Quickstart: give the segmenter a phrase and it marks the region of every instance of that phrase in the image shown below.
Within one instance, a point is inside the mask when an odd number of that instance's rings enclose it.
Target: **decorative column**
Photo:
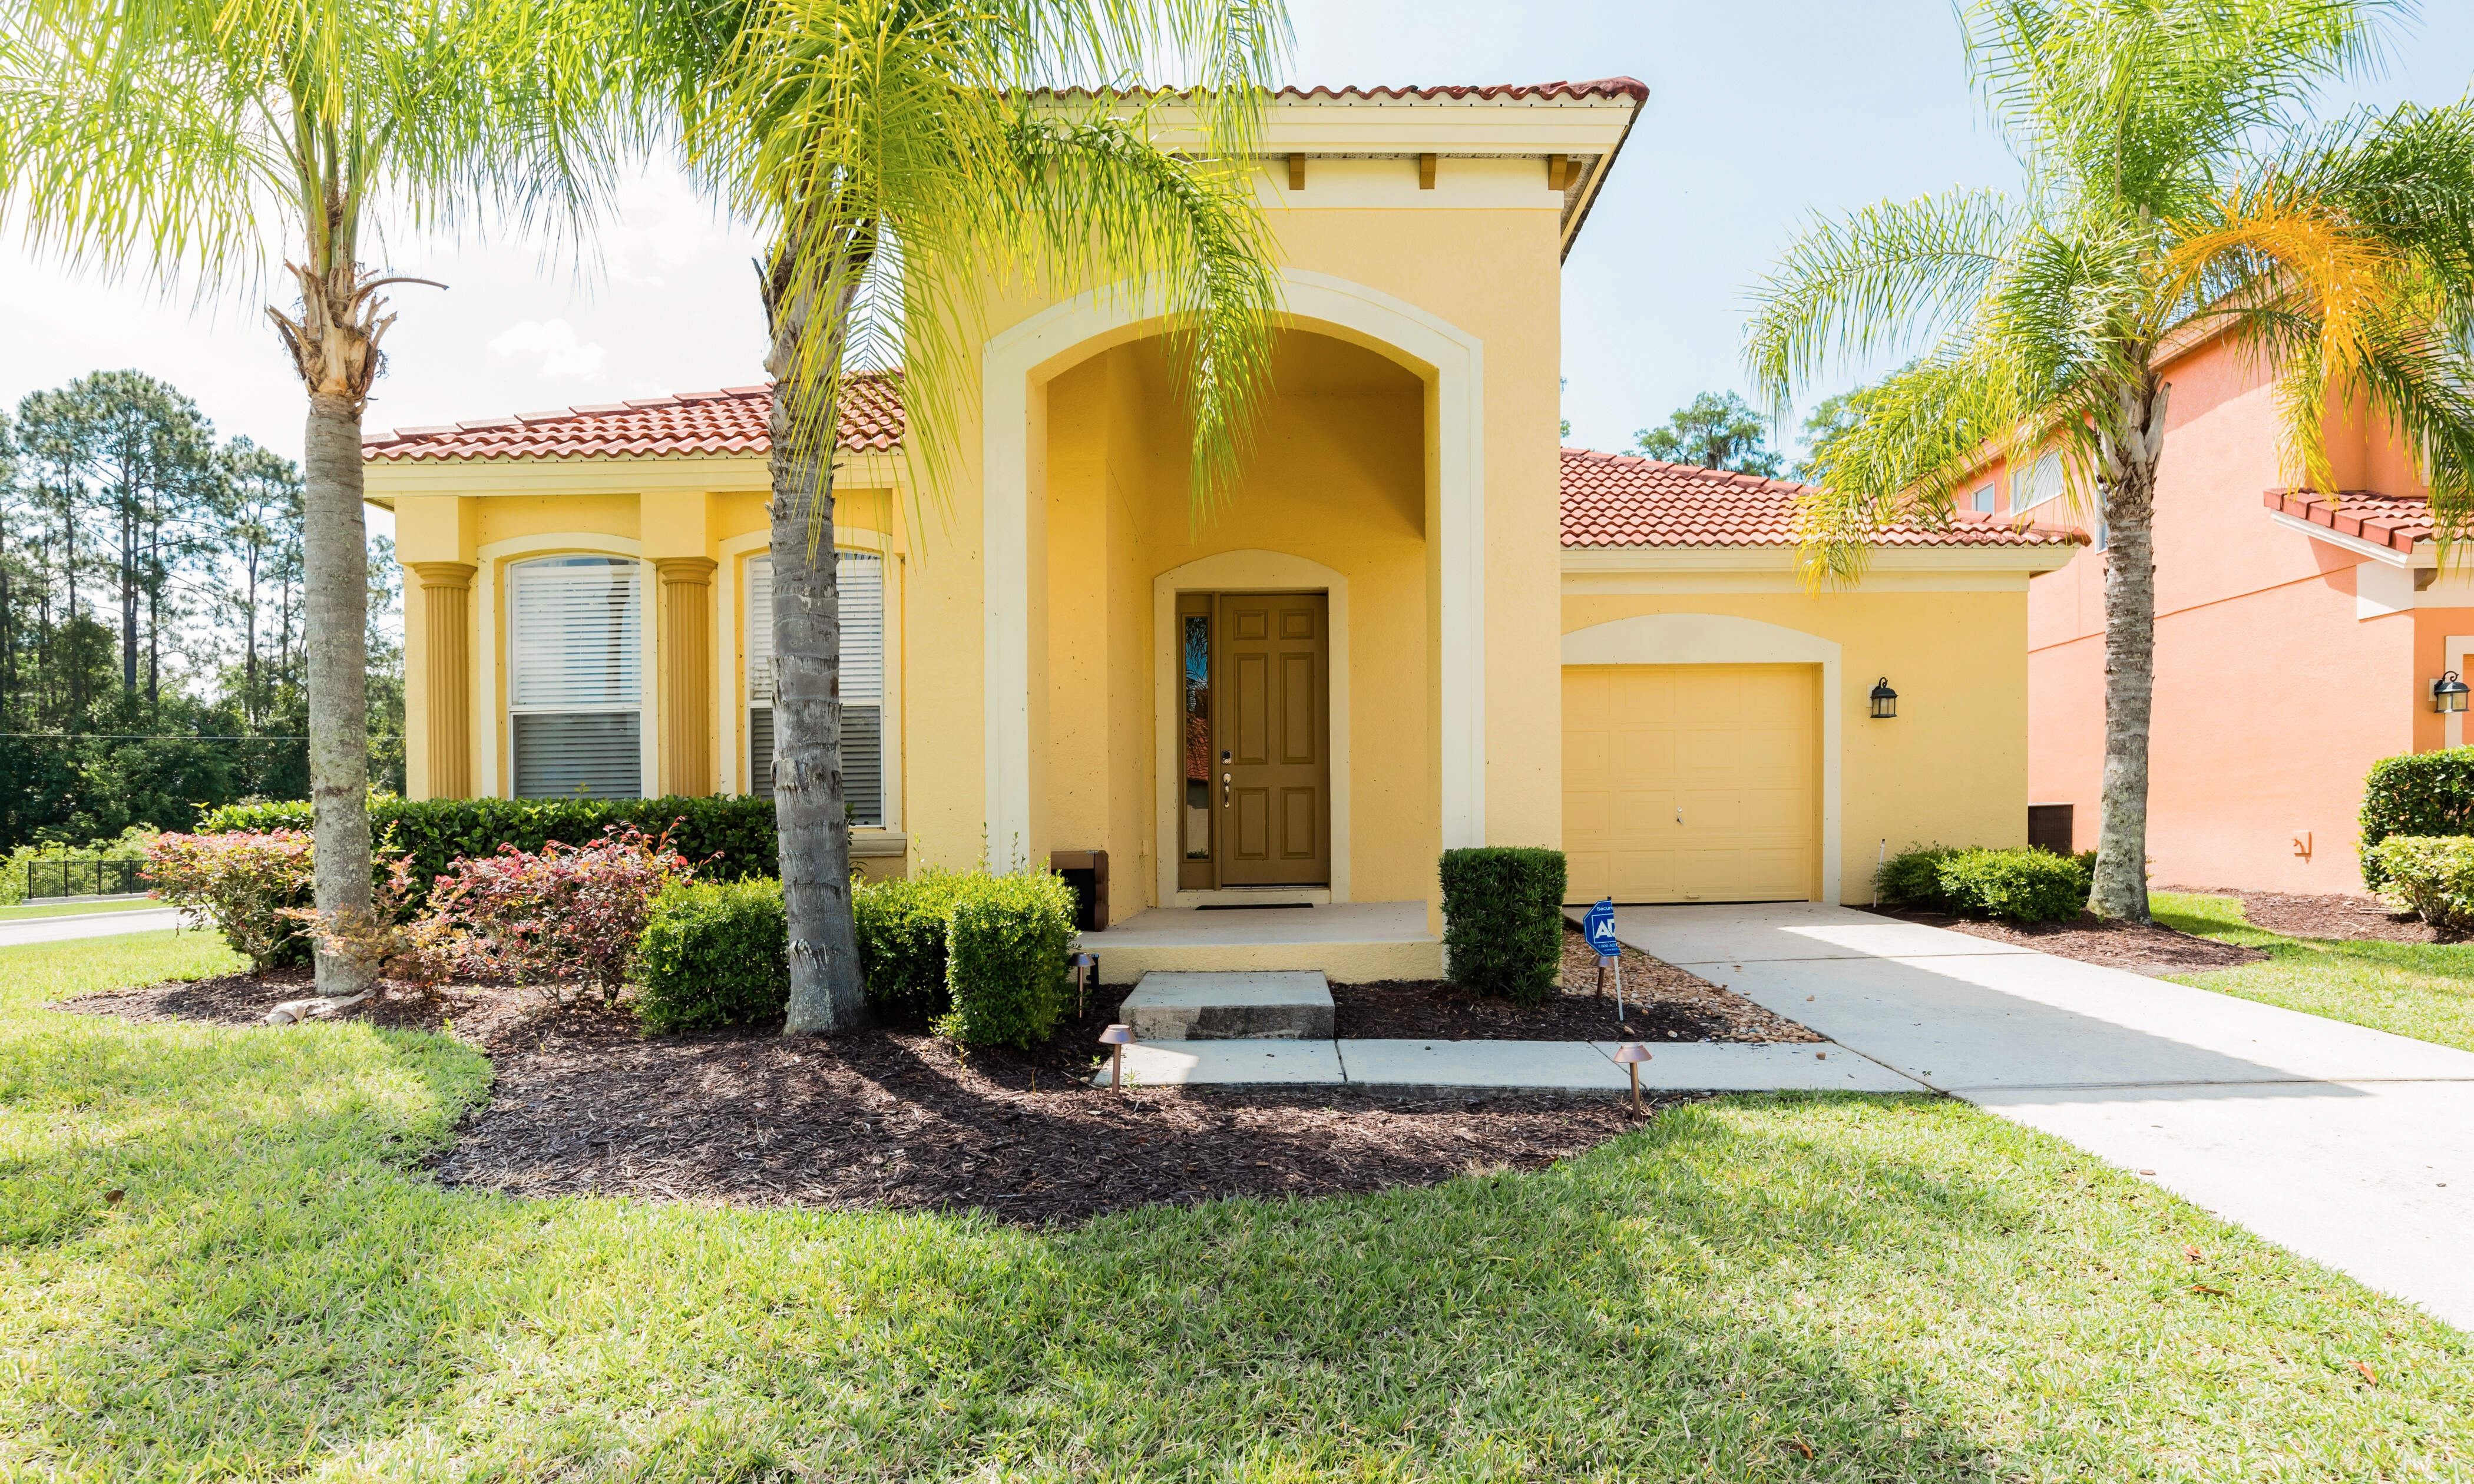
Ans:
[[[425,716],[424,737],[426,798],[463,799],[472,795],[471,696],[473,658],[471,612],[472,585],[476,571],[474,564],[452,562],[409,562],[420,586],[423,648],[422,678]]]
[[[714,754],[712,584],[716,562],[705,557],[655,559],[654,564],[660,588],[658,652],[660,675],[659,784],[665,795],[700,796],[714,792],[718,784]]]

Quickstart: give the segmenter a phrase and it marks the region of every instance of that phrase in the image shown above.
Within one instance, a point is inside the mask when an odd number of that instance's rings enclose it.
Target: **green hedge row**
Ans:
[[[951,1009],[948,982],[948,920],[957,901],[980,876],[924,866],[906,877],[854,881],[853,911],[858,949],[870,1002],[894,1018],[931,1022]]]
[[[502,843],[536,852],[550,839],[572,845],[589,843],[610,826],[631,826],[651,836],[671,829],[671,845],[707,879],[734,880],[779,874],[775,808],[771,800],[745,796],[671,797],[648,800],[487,799],[413,801],[378,794],[369,802],[373,835],[413,854],[413,905],[424,904],[429,883],[457,858],[494,854]],[[304,801],[227,805],[208,812],[198,825],[199,832],[311,828],[311,805]]]
[[[1030,1045],[1049,1037],[1069,1007],[1067,954],[1074,932],[1075,895],[1062,878],[1047,873],[1006,876],[925,870],[914,877],[855,882],[853,900],[861,968],[871,1004],[893,1018],[927,1022],[939,1034],[963,1043]],[[641,1019],[650,1031],[682,1031],[779,1019],[787,1011],[788,981],[784,898],[778,880],[693,882],[668,888],[656,902],[641,942]]]
[[[1483,993],[1535,1005],[1558,990],[1562,978],[1563,903],[1568,876],[1564,852],[1540,848],[1491,847],[1448,850],[1441,858],[1446,972],[1451,981]]]
[[[2434,926],[2459,931],[2474,927],[2474,837],[2392,834],[2365,851],[2365,873],[2376,863],[2384,882],[2383,897],[2410,908]]]
[[[761,878],[737,881],[685,881],[667,887],[653,902],[639,945],[640,994],[636,1012],[645,1028],[658,1032],[703,1030],[740,1023],[778,1020],[786,1015],[789,986],[783,888],[777,879]]]
[[[1913,848],[1888,859],[1877,870],[1875,882],[1879,900],[1927,910],[2027,922],[2067,921],[2085,909],[2092,884],[2095,851],[2068,857],[2039,849],[1960,849],[1933,846]]]
[[[1062,876],[1045,872],[995,877],[978,876],[955,898],[947,922],[947,980],[950,1008],[934,1022],[937,1033],[963,1044],[1007,1044],[1027,1047],[1046,1039],[1063,1017],[1069,1001],[1065,957],[1076,929],[1076,897]]]
[[[2389,872],[2376,848],[2389,836],[2446,837],[2474,835],[2474,746],[2387,757],[2375,762],[2366,776],[2358,823],[2361,871],[2366,887],[2376,892],[2389,883]]]

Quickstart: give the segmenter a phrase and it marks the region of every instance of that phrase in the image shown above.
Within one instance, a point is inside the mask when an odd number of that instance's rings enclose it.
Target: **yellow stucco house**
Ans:
[[[1793,573],[1789,485],[1557,447],[1562,267],[1647,91],[1618,80],[1528,87],[1284,91],[1269,110],[1260,189],[1279,250],[1285,318],[1271,399],[1239,490],[1205,521],[1188,510],[1185,426],[1152,313],[1133,294],[993,306],[972,421],[947,461],[949,489],[911,491],[900,409],[879,383],[856,383],[841,417],[837,483],[854,853],[864,866],[1102,864],[1104,977],[1198,965],[1322,968],[1335,979],[1431,975],[1439,968],[1437,854],[1457,845],[1549,845],[1570,852],[1574,900],[1865,899],[1879,842],[2024,843],[2026,580],[2069,559],[2075,537],[1974,521],[1890,536],[1861,590],[1812,596]],[[369,441],[367,496],[394,510],[406,579],[408,785],[414,796],[763,792],[768,755],[765,387],[747,387],[418,429]],[[1897,720],[1872,721],[1867,694],[1887,676],[1902,695]],[[1206,909],[1295,903],[1320,910],[1217,914]]]

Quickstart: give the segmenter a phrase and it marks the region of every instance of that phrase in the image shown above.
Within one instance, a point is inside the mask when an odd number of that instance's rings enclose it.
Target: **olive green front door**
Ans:
[[[1323,593],[1180,594],[1178,609],[1188,658],[1184,850],[1180,887],[1320,886],[1329,883],[1328,604]]]

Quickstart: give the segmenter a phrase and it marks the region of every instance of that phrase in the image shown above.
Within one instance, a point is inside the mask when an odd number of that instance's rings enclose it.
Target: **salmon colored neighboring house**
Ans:
[[[2157,623],[2147,842],[2153,884],[2324,893],[2360,891],[2356,823],[2364,774],[2378,757],[2462,743],[2462,718],[2435,714],[2430,688],[2444,670],[2465,671],[2474,643],[2474,577],[2438,571],[2422,484],[2404,449],[2356,409],[2330,413],[2324,431],[2336,492],[2290,491],[2272,376],[2241,348],[2219,340],[2198,345],[2163,368],[2171,387],[2154,527]],[[2098,832],[2104,718],[2103,561],[2100,545],[2031,585],[2029,789],[2034,802],[2074,804],[2075,849],[2093,849]],[[2002,510],[2058,488],[2050,469],[1997,479]]]

